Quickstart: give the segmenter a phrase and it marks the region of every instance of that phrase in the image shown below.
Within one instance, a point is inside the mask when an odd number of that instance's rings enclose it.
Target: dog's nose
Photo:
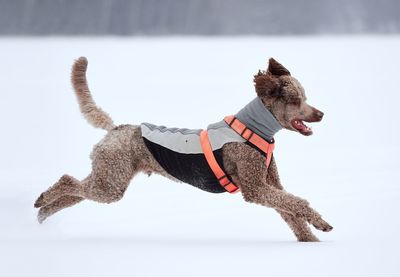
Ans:
[[[324,113],[317,109],[313,107],[311,107],[312,109],[312,113],[310,121],[311,120],[315,122],[317,122],[321,121],[324,115]]]

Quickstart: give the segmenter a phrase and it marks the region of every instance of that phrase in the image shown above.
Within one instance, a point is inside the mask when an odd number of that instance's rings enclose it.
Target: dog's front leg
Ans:
[[[256,183],[254,179],[249,181],[241,181],[242,184],[245,184],[242,189],[242,193],[246,201],[257,203],[288,213],[297,218],[304,219],[318,229],[327,232],[333,229],[327,222],[323,220],[319,213],[312,209],[307,201],[299,197],[293,195],[282,190],[276,189],[275,187],[265,184],[259,181]],[[253,186],[258,184],[260,186],[265,186],[265,191],[260,191],[260,189],[249,189],[248,185]]]
[[[327,222],[323,220],[320,214],[310,207],[308,201],[299,197],[293,195],[282,190],[279,190],[267,184],[266,188],[266,192],[264,200],[267,205],[279,210],[284,211],[298,218],[304,219],[315,227],[319,230],[326,232],[331,231],[332,227]]]
[[[246,158],[242,156],[241,160],[237,162],[237,172],[239,180],[239,184],[243,196],[246,201],[256,203],[276,209],[290,214],[295,217],[306,220],[316,228],[323,231],[329,231],[333,229],[328,223],[323,220],[319,213],[312,209],[307,201],[301,198],[286,192],[271,185],[266,182],[267,172],[265,164],[265,160],[260,156],[257,160],[254,154]]]
[[[319,242],[319,239],[314,235],[304,219],[299,218],[289,213],[282,211],[276,209],[276,210],[288,225],[295,235],[298,241],[301,242]]]
[[[290,213],[277,209],[276,210],[288,225],[295,235],[298,241],[307,242],[315,242],[319,241],[317,237],[313,234],[306,221],[302,218],[296,217]],[[271,185],[278,189],[283,190],[283,187],[280,180],[277,167],[276,162],[274,158],[272,158],[270,166],[266,178],[267,185]]]

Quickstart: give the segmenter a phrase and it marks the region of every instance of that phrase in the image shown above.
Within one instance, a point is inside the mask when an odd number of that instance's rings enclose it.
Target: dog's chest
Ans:
[[[147,147],[157,161],[163,168],[167,172],[174,177],[181,181],[192,185],[206,191],[216,193],[225,192],[225,190],[218,182],[214,174],[211,170],[204,156],[200,142],[200,129],[170,128],[163,126],[158,126],[148,123],[142,123],[141,128],[142,136]],[[222,148],[224,144],[231,142],[242,142],[246,141],[235,132],[223,121],[209,125],[207,128],[210,140],[212,150],[218,163],[223,167]]]

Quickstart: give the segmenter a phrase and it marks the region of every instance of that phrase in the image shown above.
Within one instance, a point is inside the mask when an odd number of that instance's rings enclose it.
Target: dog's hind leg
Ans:
[[[38,213],[38,219],[39,223],[41,223],[50,216],[57,212],[58,212],[65,208],[70,207],[74,205],[79,203],[84,200],[84,198],[76,196],[65,195],[45,206],[41,207]]]
[[[39,208],[50,204],[63,196],[67,195],[83,197],[84,193],[82,183],[73,177],[68,175],[63,175],[54,185],[40,195],[36,201],[34,205],[35,208]]]
[[[103,203],[109,203],[117,201],[121,199],[129,183],[130,178],[126,178],[125,182],[118,182],[118,180],[109,181],[106,173],[104,176],[105,167],[103,172],[92,172],[84,181],[79,181],[72,177],[64,174],[57,183],[41,194],[34,204],[36,208],[40,208],[37,216],[39,223],[42,223],[46,218],[59,211],[65,208],[70,207],[80,202],[85,199],[87,199]]]
[[[72,177],[64,174],[57,183],[41,194],[35,203],[35,207],[40,209],[38,213],[38,221],[41,223],[48,217],[57,212],[65,208],[75,205],[85,199],[96,201],[102,203],[108,203],[115,202],[121,199],[129,183],[130,178],[126,178],[125,182],[121,182],[121,180],[115,180],[109,181],[106,174],[104,174],[105,168],[103,172],[92,172],[84,181],[79,181]]]

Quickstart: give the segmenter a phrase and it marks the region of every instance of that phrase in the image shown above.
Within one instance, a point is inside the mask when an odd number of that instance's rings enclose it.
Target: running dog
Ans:
[[[85,199],[106,203],[116,202],[122,198],[133,177],[139,172],[160,174],[173,180],[190,184],[204,191],[213,193],[240,192],[245,201],[273,208],[279,213],[293,231],[299,241],[319,241],[307,224],[313,225],[317,229],[328,233],[333,228],[303,199],[289,193],[284,190],[279,178],[276,164],[272,154],[274,143],[273,135],[283,128],[308,136],[312,134],[312,130],[303,122],[320,122],[324,114],[306,103],[306,97],[302,86],[283,65],[271,58],[265,71],[259,71],[254,77],[256,97],[235,115],[228,116],[223,120],[209,125],[206,130],[195,130],[172,128],[145,123],[138,125],[114,125],[111,117],[97,106],[92,98],[86,79],[87,59],[81,56],[73,65],[71,78],[81,111],[89,123],[96,127],[107,131],[106,136],[95,146],[91,155],[92,163],[92,171],[84,180],[78,180],[69,175],[64,175],[52,186],[40,195],[33,207],[40,208],[37,219],[41,224],[46,218],[63,209],[74,205]]]

